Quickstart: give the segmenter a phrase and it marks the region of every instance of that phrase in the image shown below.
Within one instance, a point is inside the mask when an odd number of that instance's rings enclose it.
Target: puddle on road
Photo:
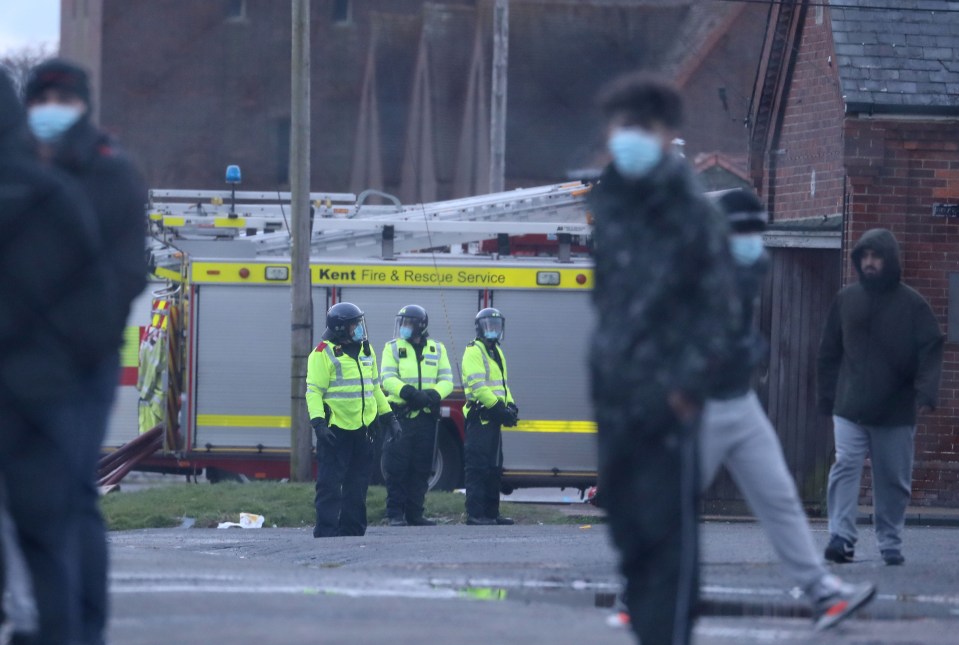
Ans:
[[[454,589],[458,595],[465,598],[488,601],[508,601],[528,603],[542,602],[567,606],[582,607],[611,608],[615,601],[615,593],[608,592],[556,587],[545,588],[539,587],[521,587],[508,588],[500,587],[462,587]]]

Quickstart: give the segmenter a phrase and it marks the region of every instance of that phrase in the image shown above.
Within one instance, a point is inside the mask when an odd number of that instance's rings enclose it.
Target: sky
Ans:
[[[0,56],[13,49],[20,49],[24,47],[45,44],[51,47],[59,41],[59,28],[60,0],[0,0]]]

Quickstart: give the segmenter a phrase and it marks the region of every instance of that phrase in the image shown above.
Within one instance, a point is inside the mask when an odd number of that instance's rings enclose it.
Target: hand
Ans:
[[[507,409],[509,409],[512,413],[514,417],[518,420],[519,412],[518,407],[512,402],[506,404]]]
[[[696,402],[683,392],[678,390],[674,390],[669,393],[667,400],[670,407],[677,418],[684,423],[691,422],[697,417],[701,410],[701,405]]]
[[[311,425],[314,430],[318,447],[321,443],[324,443],[330,447],[335,447],[337,443],[337,438],[333,431],[329,427],[325,419],[321,418],[311,419]]]
[[[490,420],[501,425],[508,427],[515,424],[515,418],[511,411],[507,407],[504,401],[500,400],[496,405],[489,409],[490,415]]]
[[[415,399],[418,392],[417,388],[407,384],[402,387],[399,393],[399,395],[404,401],[411,402]]]
[[[384,440],[388,442],[398,439],[402,433],[402,428],[395,416],[392,412],[382,414],[378,418],[378,423],[379,423],[384,435]]]
[[[438,410],[439,405],[442,399],[441,395],[437,390],[433,389],[429,389],[425,391],[430,400],[429,407],[435,408]]]
[[[415,407],[417,409],[422,409],[430,407],[432,400],[429,394],[430,390],[416,390],[414,395],[410,400],[411,407]]]

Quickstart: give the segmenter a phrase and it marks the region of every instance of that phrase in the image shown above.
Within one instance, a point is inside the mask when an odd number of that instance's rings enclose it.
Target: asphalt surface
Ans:
[[[422,643],[633,643],[628,631],[608,627],[609,605],[620,584],[604,525],[577,526],[439,527],[372,527],[365,537],[315,540],[307,529],[169,529],[111,533],[111,595],[113,607],[109,636],[112,643]],[[794,594],[757,524],[710,522],[703,525],[703,590],[707,614],[696,625],[697,644],[802,643],[948,644],[959,642],[959,562],[956,557],[957,528],[906,528],[904,567],[884,567],[869,528],[864,526],[854,564],[833,567],[847,580],[875,580],[880,586],[879,598],[859,617],[823,634],[812,633],[807,606]],[[818,544],[828,539],[823,526],[813,526]]]

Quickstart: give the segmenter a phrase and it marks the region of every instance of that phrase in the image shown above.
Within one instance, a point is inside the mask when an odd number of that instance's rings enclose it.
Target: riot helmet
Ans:
[[[425,309],[419,305],[411,304],[400,309],[395,318],[394,337],[406,340],[417,338],[423,339],[427,336],[428,320],[428,315]]]
[[[342,344],[363,342],[367,340],[367,329],[363,311],[353,303],[343,302],[334,305],[328,310],[326,318],[326,330],[325,337],[333,342]]]
[[[476,314],[475,321],[476,336],[478,339],[494,341],[502,341],[505,334],[505,318],[497,308],[484,308]]]

